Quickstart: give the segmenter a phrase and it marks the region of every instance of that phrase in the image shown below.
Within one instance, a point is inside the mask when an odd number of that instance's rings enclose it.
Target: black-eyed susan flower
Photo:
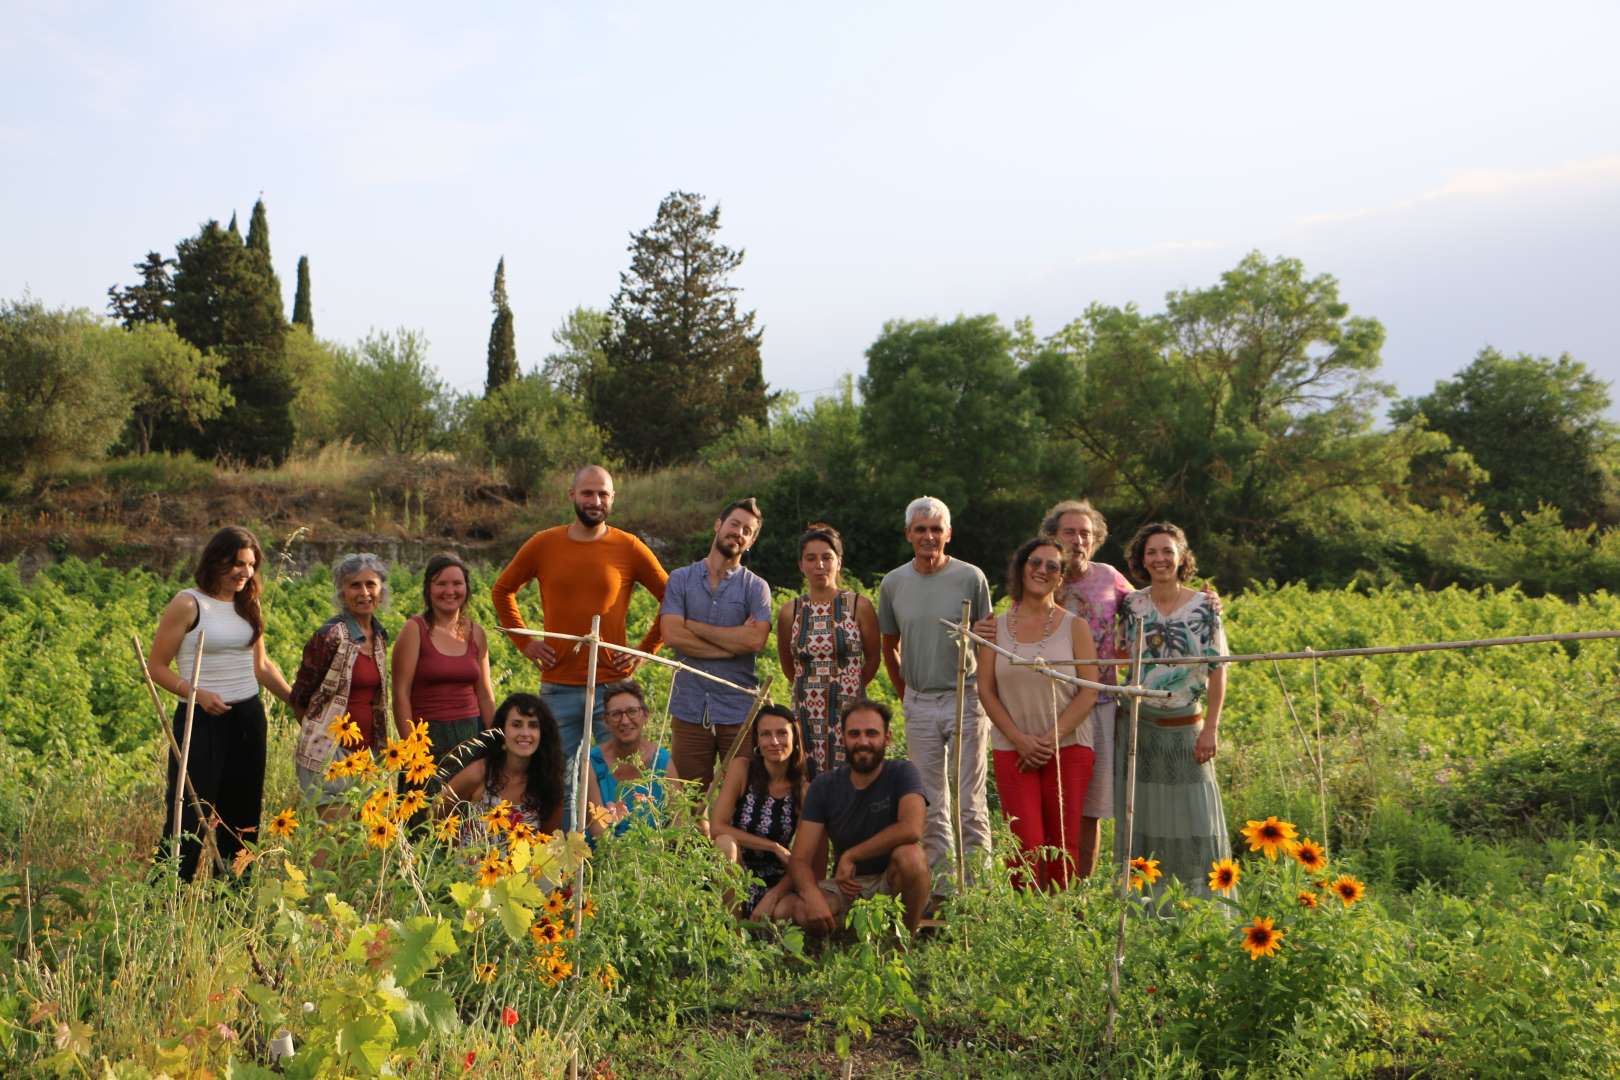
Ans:
[[[1250,926],[1243,928],[1243,946],[1252,960],[1269,957],[1275,954],[1285,933],[1281,928],[1274,928],[1272,918],[1256,917]]]
[[[461,824],[460,816],[453,813],[440,820],[435,829],[436,838],[444,842],[453,842],[458,836]]]
[[[548,896],[545,902],[545,911],[554,918],[561,916],[566,907],[566,899],[561,890],[553,890]]]
[[[1305,870],[1310,873],[1319,873],[1326,867],[1327,861],[1325,849],[1310,838],[1306,837],[1300,840],[1292,853],[1294,857]]]
[[[595,970],[596,979],[603,990],[611,992],[619,981],[619,974],[616,969],[610,962]]]
[[[415,788],[407,792],[400,800],[393,814],[395,821],[404,821],[425,809],[426,805],[426,792],[419,788]]]
[[[524,841],[532,844],[537,836],[536,830],[525,821],[515,821],[510,827],[507,835],[510,842]]]
[[[289,837],[299,826],[295,811],[289,808],[281,811],[273,818],[268,827],[268,831],[271,836],[282,838]]]
[[[563,956],[553,953],[548,962],[551,976],[555,979],[560,980],[570,977],[573,972],[573,964]]]
[[[1302,890],[1297,893],[1297,902],[1301,907],[1309,909],[1316,909],[1319,905],[1319,899],[1315,892],[1308,890]]]
[[[498,966],[494,963],[480,963],[473,966],[473,978],[482,983],[492,983],[498,975]]]
[[[1209,888],[1213,891],[1223,893],[1229,892],[1236,884],[1242,875],[1237,864],[1232,859],[1223,859],[1213,862],[1208,877]]]
[[[593,900],[587,897],[581,904],[582,915],[587,918],[593,917],[596,913],[596,907]]]
[[[352,771],[349,762],[350,758],[339,758],[331,761],[325,770],[324,777],[327,781],[334,781],[344,779],[350,776]]]
[[[369,826],[378,822],[391,819],[393,806],[393,793],[386,789],[379,789],[366,799],[360,810],[360,818],[363,823]]]
[[[371,823],[368,827],[366,843],[370,846],[381,848],[386,847],[394,841],[398,834],[397,826],[390,820],[384,818]]]
[[[1131,886],[1139,891],[1148,886],[1154,884],[1162,875],[1159,860],[1143,857],[1135,857],[1130,860],[1131,872]]]
[[[507,874],[509,868],[505,859],[495,849],[489,849],[483,856],[479,866],[478,879],[478,885],[487,887],[494,885]]]
[[[412,756],[409,752],[404,742],[397,740],[391,740],[385,745],[382,756],[383,766],[391,771],[401,771],[406,765]]]
[[[1281,821],[1274,816],[1269,816],[1265,821],[1249,820],[1241,833],[1250,845],[1249,851],[1262,851],[1268,859],[1276,861],[1279,851],[1292,855],[1297,845],[1297,829],[1292,823]]]
[[[407,764],[404,770],[404,774],[408,783],[415,785],[422,785],[432,778],[436,770],[430,755],[417,756]]]
[[[508,800],[502,799],[498,804],[483,815],[483,821],[487,828],[496,833],[504,833],[512,823],[512,807]]]
[[[538,921],[531,927],[530,932],[537,944],[546,945],[552,945],[560,943],[563,939],[563,929],[561,925],[551,920]]]
[[[1330,889],[1341,901],[1346,909],[1361,899],[1365,893],[1364,883],[1347,874],[1342,874],[1330,883]]]

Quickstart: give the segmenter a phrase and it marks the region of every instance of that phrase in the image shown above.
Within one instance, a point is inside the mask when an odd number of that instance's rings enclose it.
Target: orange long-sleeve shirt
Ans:
[[[605,535],[594,541],[571,540],[564,525],[536,533],[520,549],[495,582],[491,593],[498,621],[503,628],[524,628],[515,595],[532,580],[538,581],[545,628],[558,633],[589,634],[592,615],[600,615],[602,640],[626,645],[627,613],[633,587],[637,582],[662,601],[668,576],[655,555],[637,537],[609,525]],[[543,677],[543,682],[583,686],[587,681],[587,650],[570,651],[569,642],[553,641],[563,660]],[[637,648],[655,652],[662,640],[657,617]],[[606,674],[600,666],[615,667],[612,653],[604,653],[599,660],[599,676]],[[507,635],[520,651],[530,638]]]

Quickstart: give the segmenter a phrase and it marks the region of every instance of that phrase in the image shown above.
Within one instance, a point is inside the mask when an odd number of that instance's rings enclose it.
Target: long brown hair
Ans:
[[[793,785],[796,798],[799,785],[805,773],[805,752],[798,723],[793,713],[786,707],[772,703],[761,707],[751,727],[751,755],[748,766],[747,787],[759,795],[769,796],[770,776],[759,748],[759,722],[765,715],[785,719],[791,734],[792,748],[786,763],[786,777]]]
[[[246,548],[253,552],[255,563],[254,572],[242,589],[234,594],[233,603],[235,610],[251,627],[253,632],[250,645],[257,642],[263,633],[263,619],[260,604],[260,575],[264,568],[264,556],[260,544],[250,531],[236,526],[224,526],[212,536],[200,554],[194,576],[197,585],[202,592],[211,596],[234,565],[239,551]]]

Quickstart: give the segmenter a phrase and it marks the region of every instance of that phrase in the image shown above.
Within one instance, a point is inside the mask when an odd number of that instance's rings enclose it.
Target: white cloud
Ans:
[[[1512,170],[1470,170],[1456,175],[1439,187],[1410,198],[1385,205],[1310,215],[1298,220],[1297,224],[1304,226],[1341,223],[1397,213],[1435,202],[1489,199],[1575,189],[1591,189],[1620,184],[1620,154],[1612,154],[1547,168]]]

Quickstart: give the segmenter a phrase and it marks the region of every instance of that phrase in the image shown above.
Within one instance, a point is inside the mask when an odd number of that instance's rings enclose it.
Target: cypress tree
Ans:
[[[233,210],[228,226],[226,230],[230,235],[240,241],[241,235],[238,227],[237,216],[236,212]]]
[[[306,254],[298,259],[295,293],[291,323],[303,326],[313,334],[313,323],[310,288],[309,260]]]
[[[258,269],[267,279],[268,287],[275,295],[278,316],[283,310],[281,303],[282,294],[279,279],[274,271],[271,254],[267,213],[262,196],[255,203],[251,214],[245,249],[251,254]]]
[[[519,370],[516,352],[513,316],[508,303],[503,255],[498,262],[491,297],[494,310],[487,355],[486,397],[518,377]]]

